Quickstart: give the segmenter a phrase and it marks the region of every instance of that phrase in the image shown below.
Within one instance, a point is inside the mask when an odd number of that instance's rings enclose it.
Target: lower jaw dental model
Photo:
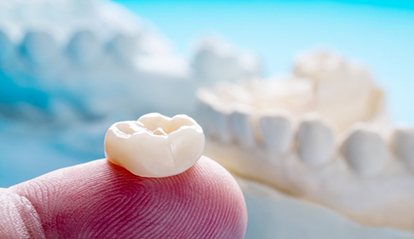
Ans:
[[[207,137],[205,154],[216,160],[237,176],[247,180],[264,184],[291,196],[318,204],[331,209],[362,225],[410,230],[414,227],[414,129],[409,127],[401,128],[393,128],[387,118],[382,91],[375,85],[367,71],[360,66],[328,52],[321,51],[299,57],[294,66],[293,74],[285,81],[249,81],[236,84],[217,85],[213,88],[203,88],[198,91],[199,109],[199,118]]]

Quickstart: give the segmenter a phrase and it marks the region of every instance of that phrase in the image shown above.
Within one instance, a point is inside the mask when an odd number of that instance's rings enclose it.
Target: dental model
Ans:
[[[193,58],[191,65],[193,70],[192,73],[192,78],[196,79],[202,85],[211,85],[218,82],[227,82],[254,79],[261,75],[261,71],[262,71],[260,62],[252,55],[243,51],[238,50],[226,42],[217,38],[206,38],[201,41]]]
[[[122,166],[135,175],[143,177],[166,177],[180,174],[194,165],[203,153],[205,140],[202,128],[191,118],[185,115],[179,115],[169,118],[157,113],[151,113],[141,117],[136,121],[124,121],[113,124],[107,131],[105,138],[105,150],[108,160],[115,164]]]
[[[102,157],[101,142],[108,125],[121,119],[128,119],[150,112],[159,112],[166,115],[174,115],[178,113],[193,114],[196,103],[195,91],[201,85],[208,85],[212,76],[225,75],[229,77],[245,79],[255,78],[259,76],[258,62],[256,58],[221,41],[210,38],[196,49],[191,59],[186,59],[178,55],[168,41],[143,19],[114,1],[106,0],[22,0],[0,1],[0,118],[10,122],[0,125],[8,127],[0,127],[0,142],[10,142],[10,136],[15,137],[16,133],[6,129],[9,127],[21,132],[38,154],[32,158],[65,158],[79,162]],[[15,162],[17,172],[24,159],[17,151],[3,151],[3,156]],[[41,126],[42,130],[30,132],[39,146],[34,146],[27,136],[29,130],[23,129],[21,124],[28,127]],[[20,181],[38,175],[38,168],[32,168],[24,172]]]
[[[106,118],[108,122],[114,122],[113,115],[130,117],[148,112],[161,112],[165,114],[173,114],[177,112],[192,113],[196,100],[194,92],[200,84],[208,84],[212,77],[223,76],[234,79],[257,77],[260,73],[258,60],[250,55],[234,49],[221,41],[210,39],[203,42],[196,50],[191,60],[184,59],[178,55],[164,38],[142,20],[113,1],[105,0],[23,0],[0,1],[0,76],[2,80],[0,84],[0,115],[12,115],[25,120],[46,120],[75,122],[85,119],[101,119]],[[113,92],[123,92],[123,98]],[[7,87],[7,93],[2,93],[1,89]],[[162,101],[157,95],[163,94]],[[36,113],[27,114],[29,110]]]
[[[207,136],[206,155],[216,159],[229,170],[244,178],[266,184],[296,197],[320,204],[332,209],[364,225],[409,229],[414,229],[414,175],[413,166],[414,128],[405,128],[391,129],[386,116],[382,90],[376,87],[367,71],[358,65],[329,52],[316,52],[299,58],[289,79],[284,81],[249,81],[236,84],[222,84],[210,89],[205,88],[198,91],[200,106],[200,122]]]

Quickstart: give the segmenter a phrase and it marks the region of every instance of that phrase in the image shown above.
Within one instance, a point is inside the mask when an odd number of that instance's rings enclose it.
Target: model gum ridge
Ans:
[[[369,73],[361,66],[329,52],[317,51],[299,57],[294,66],[293,73],[284,80],[268,81],[247,81],[236,84],[223,84],[210,88],[200,89],[198,93],[201,124],[204,128],[207,136],[206,155],[216,159],[234,173],[243,177],[264,183],[294,196],[318,203],[344,214],[358,222],[367,225],[410,229],[414,227],[414,133],[414,128],[390,128],[384,104],[383,93],[374,83]]]
[[[202,128],[191,118],[185,115],[177,115],[172,118],[169,118],[157,113],[151,113],[141,117],[136,121],[124,121],[113,124],[107,131],[105,138],[105,152],[108,160],[115,164],[122,166],[135,175],[145,177],[166,177],[180,174],[194,165],[203,153],[205,140]]]

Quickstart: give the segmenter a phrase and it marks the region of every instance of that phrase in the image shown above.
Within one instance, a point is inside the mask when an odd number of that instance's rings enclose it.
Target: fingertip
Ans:
[[[14,187],[13,191],[29,199],[39,213],[45,233],[49,237],[57,236],[66,237],[95,237],[104,238],[114,236],[125,238],[195,238],[243,238],[247,223],[247,214],[243,197],[239,187],[230,174],[221,166],[209,158],[202,157],[196,165],[182,174],[166,178],[143,178],[133,175],[121,167],[109,163],[105,160],[98,160],[85,164],[56,171]]]

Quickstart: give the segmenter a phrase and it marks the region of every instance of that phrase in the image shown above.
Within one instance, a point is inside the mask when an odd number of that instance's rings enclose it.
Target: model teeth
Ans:
[[[370,74],[362,67],[330,53],[320,53],[299,60],[291,77],[284,81],[250,81],[218,85],[212,89],[200,89],[198,96],[209,130],[209,139],[206,149],[206,154],[217,160],[229,170],[242,176],[288,192],[293,195],[322,204],[354,219],[363,224],[411,229],[413,220],[412,212],[414,208],[414,193],[411,189],[414,182],[413,171],[408,171],[404,164],[409,165],[414,171],[414,128],[395,130],[392,139],[393,146],[392,150],[398,160],[391,160],[391,151],[383,136],[371,129],[382,129],[381,133],[388,133],[388,128],[382,126],[389,125],[384,109],[383,94],[372,81]],[[369,122],[372,128],[367,126],[356,127],[346,136],[338,150],[337,139],[342,137],[357,122]],[[224,140],[226,134],[231,136],[231,140]],[[286,111],[291,117],[285,114],[275,112]],[[301,123],[295,120],[305,117]]]
[[[259,122],[259,129],[263,144],[266,150],[278,154],[280,154],[288,151],[290,147],[293,135],[292,128],[291,119],[286,115],[281,113],[279,114],[260,117]]]
[[[397,128],[394,132],[392,138],[393,144],[392,144],[394,152],[398,158],[402,160],[412,169],[414,169],[414,128]]]
[[[110,53],[116,60],[116,62],[120,62],[123,64],[129,64],[133,63],[133,58],[140,54],[138,44],[139,40],[138,37],[128,36],[120,34],[113,37],[107,45],[109,55]]]
[[[36,31],[37,32],[28,32],[25,36],[22,43],[22,51],[28,56],[28,60],[30,60],[32,64],[44,66],[53,61],[52,59],[58,54],[58,48],[53,38],[48,33],[44,32]]]
[[[229,125],[229,117],[227,113],[221,111],[214,108],[208,104],[201,102],[200,106],[200,110],[199,114],[201,115],[200,120],[203,127],[207,135],[223,143],[229,143],[231,140]]]
[[[303,161],[312,165],[319,165],[327,162],[333,158],[335,151],[335,137],[330,127],[320,120],[312,116],[310,116],[303,121],[300,125],[298,131],[298,153],[300,157]]]
[[[328,51],[319,50],[311,54],[307,53],[299,56],[296,60],[294,67],[294,73],[301,76],[310,78],[320,80],[325,77],[328,78],[334,78],[346,74],[346,69],[347,65],[344,59]]]
[[[90,31],[84,30],[85,31],[80,31],[74,34],[71,39],[67,47],[68,54],[72,61],[78,64],[78,65],[89,66],[95,63],[99,59],[100,55],[101,47],[99,43],[94,34]]]
[[[125,168],[132,173],[138,176],[147,177],[166,177],[176,175],[183,172],[191,167],[200,157],[204,149],[204,144],[205,140],[202,128],[191,118],[185,115],[177,115],[172,118],[166,117],[157,113],[153,113],[142,116],[136,121],[128,121],[118,122],[112,125],[108,130],[105,137],[105,150],[108,160]]]
[[[386,146],[385,142],[382,137],[378,134],[365,128],[359,127],[353,130],[349,135],[347,139],[343,143],[342,148],[342,152],[344,156],[350,167],[358,173],[362,175],[370,175],[378,173],[383,167],[385,162],[389,159],[389,153]]]
[[[235,49],[228,44],[217,39],[210,38],[204,40],[199,47],[198,51],[195,54],[192,64],[194,71],[193,73],[195,78],[200,82],[206,84],[210,84],[214,82],[237,81],[241,79],[254,79],[261,75],[261,67],[259,61],[253,56],[247,53]]]
[[[244,147],[251,147],[255,146],[255,140],[252,129],[248,114],[235,111],[237,112],[232,112],[229,116],[229,123],[230,131],[236,144],[238,144]]]
[[[216,136],[220,141],[224,143],[228,143],[231,141],[228,118],[228,114],[227,114],[224,112],[214,110],[213,112],[214,112],[212,120],[213,124],[213,128],[215,125],[216,129],[214,131]]]

